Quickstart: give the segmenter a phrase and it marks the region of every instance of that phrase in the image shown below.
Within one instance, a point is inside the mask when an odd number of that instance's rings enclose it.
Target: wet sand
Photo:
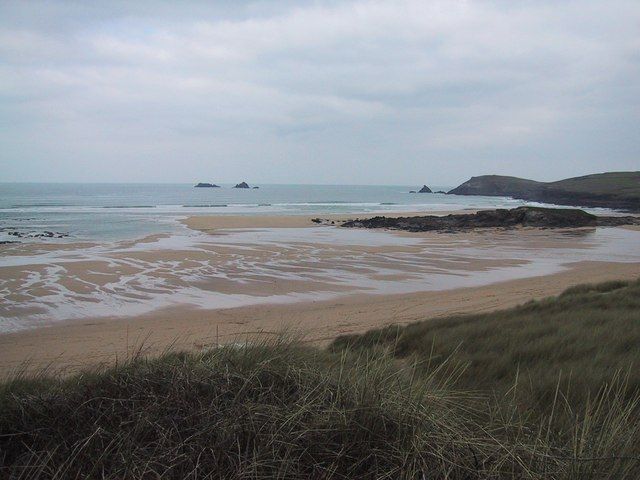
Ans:
[[[297,228],[319,226],[311,220],[318,217],[323,220],[334,221],[338,224],[347,220],[371,218],[377,216],[398,217],[406,217],[430,215],[440,215],[470,213],[476,213],[479,209],[467,209],[454,211],[404,212],[355,213],[348,214],[289,215],[271,216],[214,215],[193,216],[185,219],[181,222],[190,228],[205,232],[209,232],[221,229],[256,228]]]
[[[452,314],[490,311],[558,293],[574,284],[640,277],[640,251],[637,247],[637,230],[622,229],[554,231],[550,230],[494,231],[454,234],[356,231],[314,225],[309,216],[264,217],[204,216],[183,220],[188,229],[185,237],[160,235],[107,248],[99,245],[64,246],[38,245],[5,246],[0,252],[0,275],[5,301],[0,313],[18,323],[30,318],[43,318],[44,327],[0,334],[0,376],[6,376],[26,366],[31,371],[48,366],[70,372],[87,365],[100,365],[131,357],[137,352],[154,355],[170,348],[202,350],[224,342],[243,341],[253,335],[276,334],[287,328],[305,334],[308,341],[322,344],[339,335],[395,323],[404,323]],[[337,221],[364,215],[320,216]],[[621,252],[608,252],[611,245]]]
[[[183,307],[171,308],[149,314],[123,319],[118,317],[91,319],[54,325],[50,327],[0,335],[0,377],[25,369],[34,371],[47,367],[54,371],[64,373],[88,366],[104,365],[130,358],[136,354],[155,355],[170,349],[201,351],[221,343],[244,341],[253,335],[278,334],[286,330],[304,334],[307,341],[322,345],[338,335],[359,332],[390,324],[402,324],[454,314],[485,312],[513,306],[534,299],[557,294],[569,286],[587,282],[596,282],[620,279],[634,279],[640,276],[640,264],[626,264],[582,262],[574,265],[567,271],[547,276],[515,280],[479,287],[457,289],[441,292],[427,292],[399,295],[358,295],[327,301],[298,303],[286,305],[261,305],[218,310],[202,310]]]

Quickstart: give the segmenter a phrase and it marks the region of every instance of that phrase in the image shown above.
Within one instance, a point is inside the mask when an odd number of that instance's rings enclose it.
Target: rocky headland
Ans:
[[[601,207],[640,212],[640,172],[610,172],[566,179],[554,182],[540,182],[521,178],[496,175],[486,175],[474,177],[447,193],[463,195],[506,196],[524,200],[565,205],[589,207]]]
[[[215,184],[209,183],[199,183],[195,185],[195,188],[220,188],[220,186]]]

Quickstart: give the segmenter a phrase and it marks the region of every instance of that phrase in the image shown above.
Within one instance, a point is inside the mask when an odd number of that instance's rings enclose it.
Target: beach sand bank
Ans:
[[[367,213],[335,214],[301,215],[266,215],[258,216],[236,215],[211,215],[193,216],[182,220],[183,224],[190,228],[205,232],[221,229],[256,228],[300,228],[314,226],[319,226],[311,220],[317,218],[338,223],[358,218],[365,219],[377,216],[398,217],[408,217],[430,215],[441,215],[467,213],[476,213],[479,209],[466,209],[453,211],[431,211],[389,212]]]
[[[629,264],[581,262],[573,265],[569,270],[552,275],[514,280],[479,287],[396,295],[356,295],[327,301],[298,303],[283,305],[262,305],[216,310],[203,310],[185,307],[170,308],[130,318],[107,317],[62,323],[45,328],[0,335],[0,375],[5,376],[22,369],[37,370],[48,366],[54,370],[73,371],[84,367],[111,363],[129,358],[137,354],[154,355],[169,349],[197,351],[213,347],[219,343],[241,342],[255,335],[275,335],[285,331],[303,334],[310,343],[322,344],[341,334],[362,332],[372,328],[395,323],[401,324],[454,314],[485,312],[513,306],[530,300],[557,294],[568,287],[582,283],[639,278],[640,264]]]

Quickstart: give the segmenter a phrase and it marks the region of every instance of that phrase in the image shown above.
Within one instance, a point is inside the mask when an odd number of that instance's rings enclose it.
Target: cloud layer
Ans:
[[[457,184],[472,175],[487,173],[513,174],[545,180],[599,171],[640,168],[640,5],[637,1],[513,2],[399,1],[389,2],[136,2],[2,2],[0,17],[0,181],[234,181],[245,178],[256,182],[289,183]]]

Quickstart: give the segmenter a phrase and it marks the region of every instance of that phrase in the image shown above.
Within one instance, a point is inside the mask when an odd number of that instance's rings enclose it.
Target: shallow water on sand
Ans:
[[[531,203],[504,197],[461,196],[438,194],[410,194],[419,186],[261,185],[259,189],[235,189],[228,185],[217,188],[196,188],[187,184],[0,184],[0,241],[17,240],[13,232],[18,232],[24,242],[48,231],[58,234],[69,235],[54,240],[58,243],[85,241],[116,241],[141,238],[152,234],[176,232],[177,218],[195,215],[307,215],[380,212],[435,211],[459,211],[482,208],[510,208]],[[431,187],[435,190],[447,190],[451,187]]]
[[[150,236],[138,241],[55,245],[48,244],[5,246],[0,261],[0,332],[15,331],[59,321],[92,317],[138,315],[169,306],[186,305],[209,309],[233,307],[254,304],[320,300],[357,293],[387,294],[433,291],[481,285],[504,280],[556,273],[579,261],[640,262],[640,232],[621,228],[564,231],[554,230],[516,230],[461,234],[413,234],[322,226],[302,228],[269,228],[218,230],[214,236],[182,227],[174,233]]]

